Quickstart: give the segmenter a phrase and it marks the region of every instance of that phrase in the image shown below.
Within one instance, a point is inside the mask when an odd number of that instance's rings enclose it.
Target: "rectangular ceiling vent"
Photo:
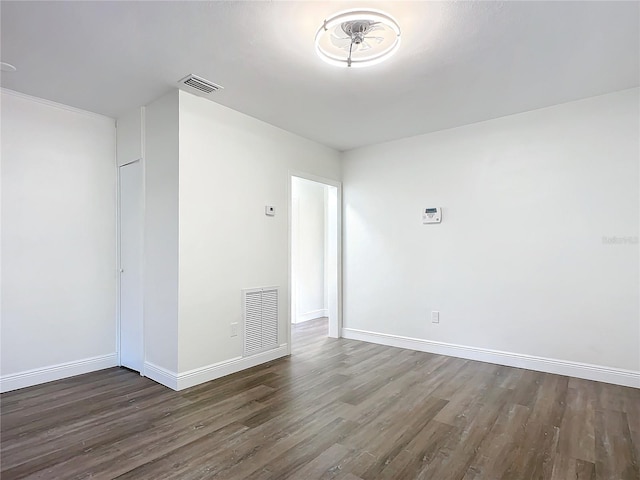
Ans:
[[[185,88],[187,90],[202,96],[211,94],[216,91],[225,88],[221,86],[197,76],[193,74],[191,74],[184,78],[180,82],[181,88]]]

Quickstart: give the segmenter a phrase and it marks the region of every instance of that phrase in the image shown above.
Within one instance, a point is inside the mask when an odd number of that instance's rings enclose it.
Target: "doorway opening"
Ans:
[[[325,336],[336,338],[340,337],[341,325],[341,305],[340,290],[341,278],[340,223],[341,187],[340,183],[310,175],[296,173],[290,175],[290,206],[289,229],[290,251],[290,315],[289,348],[291,352],[292,337],[291,329],[296,333],[311,329]]]

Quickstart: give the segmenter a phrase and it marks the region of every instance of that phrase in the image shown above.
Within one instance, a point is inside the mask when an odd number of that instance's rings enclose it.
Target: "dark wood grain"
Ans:
[[[326,319],[295,325],[292,356],[176,393],[128,370],[113,368],[1,395],[1,479],[214,479],[281,480],[458,479],[640,480],[640,390],[578,379],[341,339],[328,339]]]

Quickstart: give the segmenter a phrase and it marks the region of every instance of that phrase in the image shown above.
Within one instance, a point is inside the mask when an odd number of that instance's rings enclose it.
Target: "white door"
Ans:
[[[119,313],[120,325],[120,364],[142,373],[144,356],[143,332],[142,283],[143,210],[143,177],[141,160],[136,161],[119,167],[119,240],[120,262],[120,309]]]

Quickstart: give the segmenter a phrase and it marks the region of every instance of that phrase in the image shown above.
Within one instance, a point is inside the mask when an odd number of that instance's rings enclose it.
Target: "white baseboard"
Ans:
[[[30,370],[25,371],[0,377],[0,392],[4,393],[10,391],[78,375],[117,366],[117,353],[112,353],[106,355],[98,356]]]
[[[400,336],[348,328],[342,328],[342,334],[344,338],[408,349],[450,356],[525,369],[568,376],[631,387],[640,388],[640,372],[603,366],[589,364],[494,350]]]
[[[173,390],[178,390],[177,374],[174,372],[147,361],[145,361],[144,366],[144,376],[145,376]]]
[[[238,357],[225,361],[203,367],[180,373],[173,372],[153,364],[149,362],[145,362],[145,376],[174,390],[182,390],[197,385],[234,373],[283,357],[288,355],[288,344],[282,344],[278,348],[249,357]]]
[[[295,323],[300,323],[304,322],[323,317],[328,317],[328,309],[319,309],[317,310],[310,311],[303,314],[299,314],[296,319]]]
[[[234,373],[286,356],[288,353],[287,344],[284,344],[275,349],[248,357],[237,357],[233,359],[203,367],[180,373],[178,376],[178,386],[177,390],[181,390],[225,376]]]

